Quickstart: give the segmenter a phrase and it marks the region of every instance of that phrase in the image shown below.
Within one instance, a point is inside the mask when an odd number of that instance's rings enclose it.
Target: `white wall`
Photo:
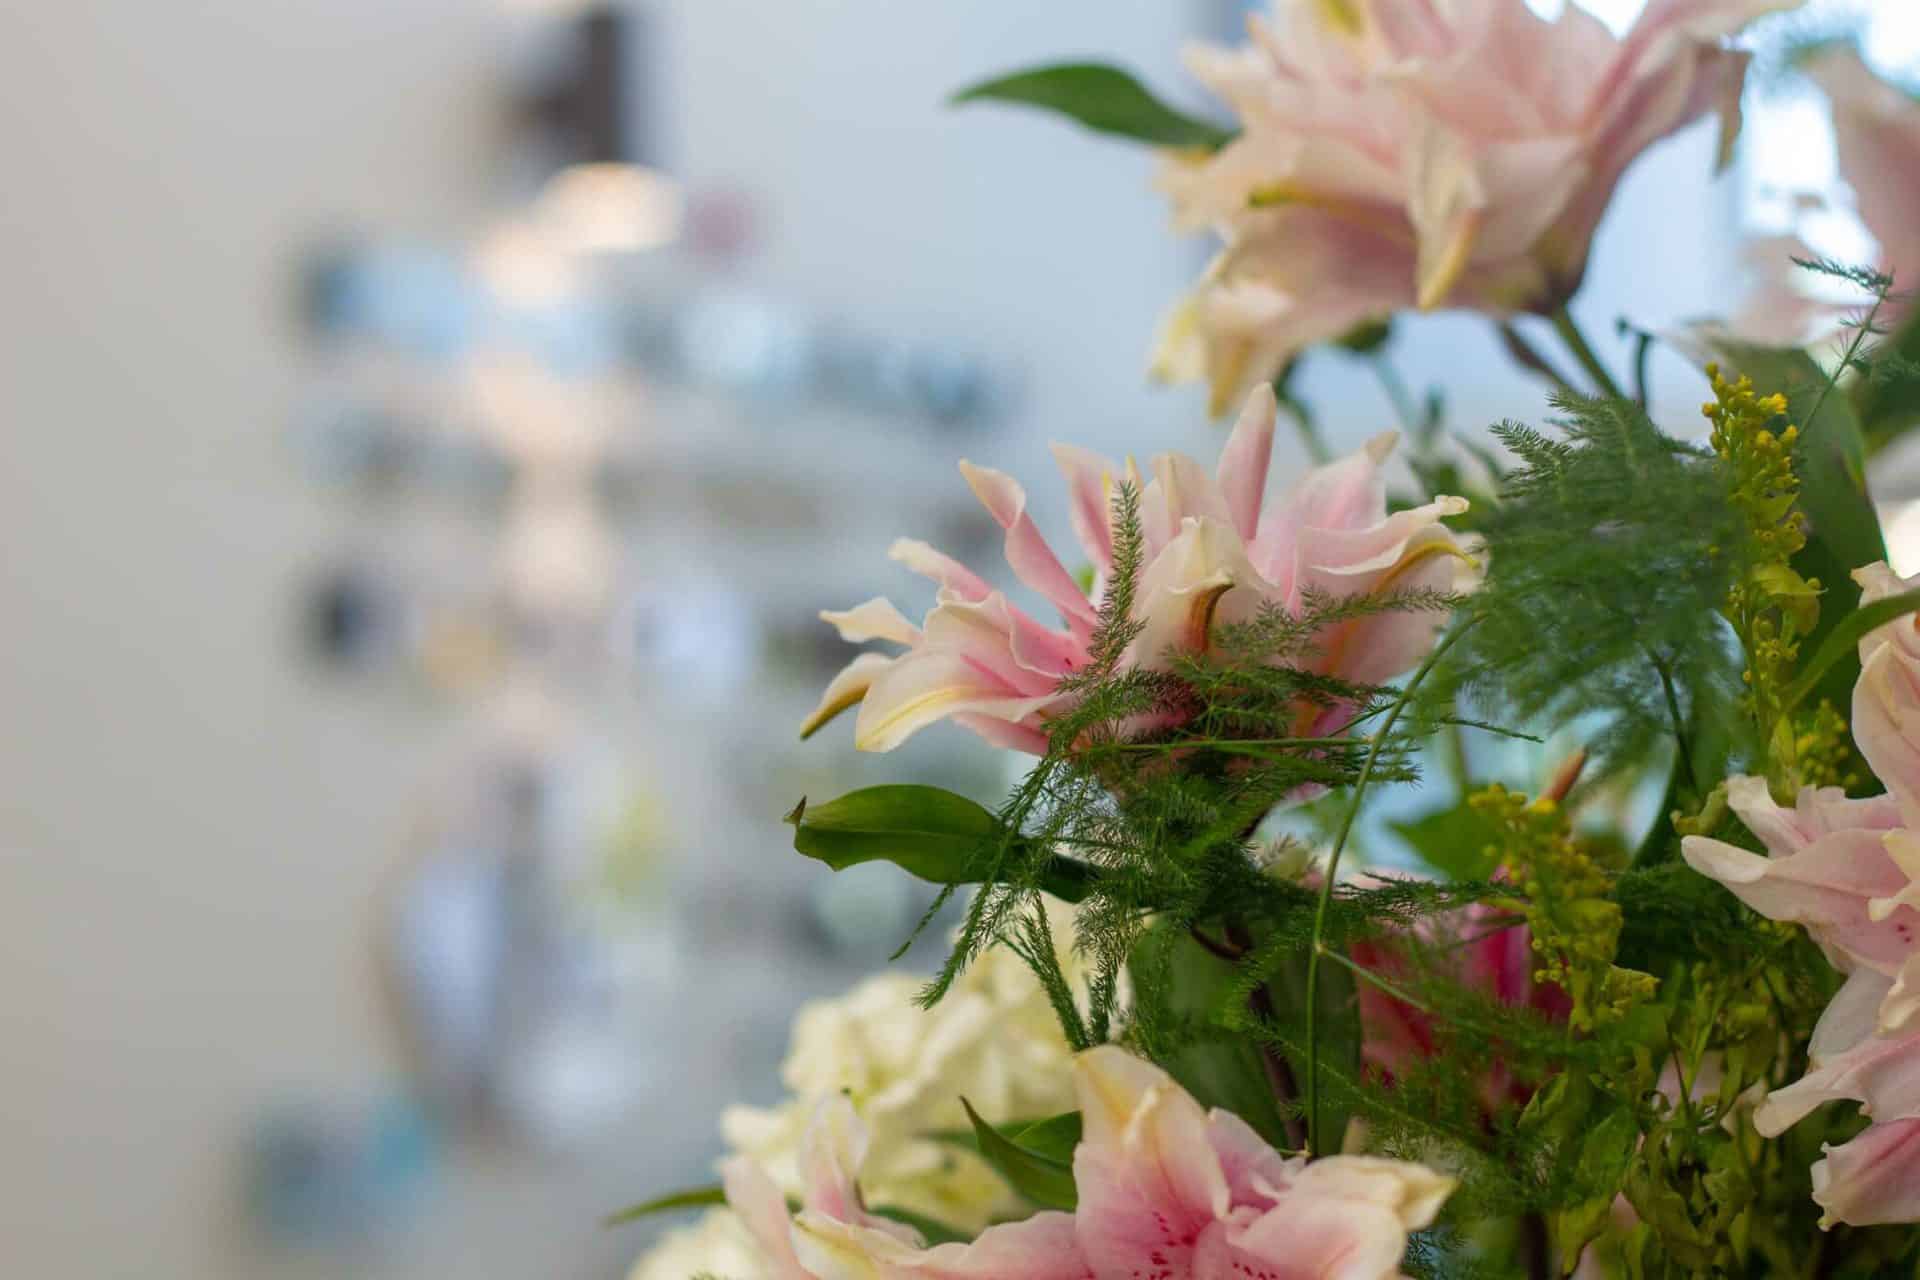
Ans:
[[[272,1275],[235,1243],[231,1156],[247,1117],[290,1087],[367,1087],[395,1065],[368,951],[374,905],[409,798],[449,733],[429,711],[312,686],[292,656],[288,624],[300,573],[340,537],[343,513],[284,457],[281,432],[300,380],[289,284],[299,245],[333,225],[444,233],[471,220],[485,142],[492,6],[447,0],[63,1],[0,8],[0,796],[0,1271],[68,1277]],[[936,105],[948,88],[983,72],[1065,51],[1103,51],[1168,68],[1181,5],[689,0],[671,7],[681,156],[692,178],[723,175],[766,189],[774,222],[762,282],[874,320],[988,335],[1030,364],[1033,412],[1057,434],[1148,439],[1168,419],[1198,438],[1197,420],[1142,390],[1136,374],[1153,310],[1176,290],[1184,264],[1164,243],[1140,157],[1007,112],[949,116]],[[631,1192],[650,1155],[640,1133],[619,1180],[576,1168],[543,1178],[515,1163],[487,1164],[454,1190],[451,1216],[410,1256],[359,1274],[611,1276],[634,1242],[598,1232],[593,1216]]]

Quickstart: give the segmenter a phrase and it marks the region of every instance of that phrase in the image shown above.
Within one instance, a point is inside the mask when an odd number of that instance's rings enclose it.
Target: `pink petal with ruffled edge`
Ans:
[[[1222,453],[1216,472],[1216,482],[1234,527],[1244,541],[1251,541],[1256,536],[1267,481],[1277,415],[1277,400],[1271,386],[1262,385],[1250,395]]]
[[[888,556],[916,573],[933,580],[942,590],[953,593],[957,598],[970,601],[984,599],[993,589],[970,569],[924,542],[905,538],[894,541],[889,549]]]
[[[1869,631],[1859,641],[1858,652],[1863,665],[1883,645],[1894,644],[1906,655],[1920,657],[1920,613],[1909,613]],[[1877,562],[1854,570],[1850,576],[1861,588],[1860,605],[1867,606],[1920,588],[1920,575],[1905,579],[1893,572],[1885,562]]]
[[[900,1274],[932,1280],[1007,1280],[1008,1276],[1025,1280],[1093,1280],[1094,1274],[1080,1250],[1074,1216],[1064,1213],[1044,1212],[1022,1221],[990,1227],[970,1244],[947,1244],[930,1249],[900,1267]]]
[[[1029,515],[1025,490],[1007,474],[962,461],[959,467],[976,497],[1005,531],[1005,555],[1018,580],[1050,601],[1073,626],[1090,629],[1097,619],[1096,609],[1069,572],[1065,569]]]
[[[1250,556],[1263,575],[1293,596],[1298,593],[1295,581],[1301,543],[1307,529],[1367,529],[1387,520],[1385,482],[1380,466],[1398,442],[1398,433],[1388,432],[1374,437],[1358,452],[1310,471],[1275,505],[1269,505],[1264,512],[1257,533],[1249,547]]]
[[[984,715],[1015,723],[1023,722],[1053,702],[1052,695],[1023,696],[959,653],[922,648],[898,658],[869,685],[856,722],[855,742],[858,749],[878,752],[892,750],[920,729],[948,717],[964,713]]]
[[[1853,693],[1852,725],[1855,742],[1877,778],[1898,801],[1906,825],[1920,828],[1920,658],[1906,653],[1900,644],[1883,644],[1866,661]]]
[[[728,1205],[740,1219],[770,1269],[770,1280],[813,1280],[810,1273],[803,1267],[794,1248],[788,1207],[778,1188],[759,1166],[745,1156],[727,1160],[721,1167],[722,1179]]]
[[[1849,969],[1857,962],[1891,976],[1920,939],[1920,920],[1908,909],[1880,923],[1871,919],[1871,901],[1899,892],[1905,879],[1885,852],[1882,832],[1854,829],[1823,836],[1795,855],[1768,858],[1720,841],[1690,835],[1682,841],[1682,857],[1698,872],[1722,883],[1751,908],[1769,918],[1802,924],[1840,968]]]
[[[1112,508],[1118,470],[1111,461],[1089,450],[1068,444],[1054,443],[1050,449],[1068,485],[1070,519],[1081,546],[1103,579],[1111,570],[1113,550]]]
[[[1920,1222],[1920,1118],[1873,1125],[1844,1146],[1824,1148],[1825,1158],[1812,1166],[1814,1200],[1824,1208],[1823,1227],[1841,1223],[1858,1226]]]
[[[821,611],[820,618],[835,627],[844,640],[856,644],[879,640],[911,646],[921,642],[921,632],[885,597],[877,597],[845,611]]]
[[[1778,1136],[1816,1108],[1832,1100],[1862,1101],[1864,1113],[1882,1121],[1920,1116],[1920,1033],[1888,1036],[1877,1034],[1878,1011],[1891,985],[1883,976],[1864,971],[1851,976],[1819,1020],[1811,1050],[1812,1069],[1794,1084],[1772,1092],[1754,1113],[1755,1128],[1765,1137]]]

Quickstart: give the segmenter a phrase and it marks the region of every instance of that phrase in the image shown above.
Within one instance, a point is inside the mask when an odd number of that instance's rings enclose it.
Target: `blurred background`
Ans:
[[[0,808],[0,1264],[9,1275],[620,1277],[649,1229],[601,1230],[600,1215],[661,1190],[708,1181],[724,1102],[772,1099],[792,1008],[882,965],[927,903],[896,875],[830,874],[792,854],[779,816],[801,796],[920,776],[990,800],[1017,766],[944,729],[891,757],[856,757],[843,724],[802,747],[793,730],[848,651],[814,615],[886,591],[916,614],[928,593],[884,557],[894,535],[918,536],[984,568],[1000,540],[953,470],[962,455],[1028,477],[1042,527],[1065,527],[1045,443],[1058,437],[1117,454],[1218,448],[1196,389],[1150,389],[1143,372],[1155,321],[1203,263],[1207,246],[1170,237],[1147,157],[1032,116],[941,106],[950,90],[1003,68],[1076,56],[1125,62],[1177,102],[1206,109],[1177,67],[1183,40],[1235,33],[1244,4],[668,0],[612,6],[470,0],[16,1],[0,7]],[[1817,98],[1757,95],[1739,164],[1713,184],[1707,131],[1681,136],[1636,167],[1602,233],[1580,312],[1594,334],[1623,316],[1656,331],[1737,301],[1747,236],[1782,231],[1799,194],[1833,187],[1831,143]],[[1509,368],[1484,320],[1441,315],[1401,325],[1393,355],[1411,386],[1443,385],[1454,427],[1539,415],[1539,391]],[[1338,451],[1394,424],[1390,402],[1359,359],[1313,357],[1298,387]],[[1876,60],[1911,68],[1920,27],[1906,0],[1867,5]],[[1684,429],[1701,391],[1672,355],[1656,358],[1656,409]],[[1841,202],[1824,248],[1866,256]],[[1588,6],[1623,27],[1637,0]],[[931,965],[942,930],[900,964]]]

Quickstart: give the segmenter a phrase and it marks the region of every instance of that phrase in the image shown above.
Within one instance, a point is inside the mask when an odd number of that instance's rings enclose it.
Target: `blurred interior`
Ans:
[[[602,1230],[602,1214],[665,1189],[707,1182],[723,1104],[772,1098],[792,1008],[886,963],[930,899],[885,870],[833,874],[792,854],[779,818],[798,798],[926,777],[990,801],[1019,767],[944,729],[889,757],[857,756],[843,724],[802,745],[794,729],[848,651],[814,616],[886,592],[913,614],[926,594],[884,551],[901,534],[992,565],[999,537],[953,469],[963,456],[1028,477],[1042,527],[1064,525],[1045,443],[1064,438],[1116,455],[1217,448],[1197,390],[1149,387],[1143,365],[1156,320],[1204,261],[1205,245],[1170,237],[1147,157],[1030,115],[941,105],[950,90],[995,71],[1069,56],[1119,61],[1197,111],[1180,43],[1234,32],[1243,4],[661,0],[606,7],[526,0],[284,0],[268,5],[67,0],[0,11],[7,175],[0,244],[0,589],[6,636],[0,670],[0,1256],[17,1275],[620,1277],[650,1229]],[[1833,182],[1819,105],[1787,95],[1756,100],[1736,170],[1709,185],[1712,136],[1690,131],[1637,166],[1603,232],[1579,311],[1596,334],[1624,313],[1653,331],[1728,305],[1740,288],[1742,236],[1772,230],[1787,195]],[[1455,427],[1538,414],[1539,391],[1508,365],[1484,320],[1442,314],[1402,325],[1395,354],[1411,386],[1444,385]],[[1392,407],[1359,359],[1314,357],[1299,386],[1338,451],[1393,425]],[[1872,49],[1890,67],[1920,57],[1920,19],[1882,0]],[[1656,410],[1687,424],[1698,381],[1669,354],[1656,360]],[[940,923],[899,964],[935,962]],[[1636,2],[1588,6],[1624,26]]]

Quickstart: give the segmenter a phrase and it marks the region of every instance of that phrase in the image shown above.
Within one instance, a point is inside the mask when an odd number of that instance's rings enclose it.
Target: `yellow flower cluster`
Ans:
[[[1785,713],[1784,698],[1793,678],[1801,638],[1813,630],[1819,619],[1820,581],[1804,578],[1790,566],[1793,558],[1806,544],[1805,521],[1797,506],[1800,484],[1792,459],[1799,429],[1790,423],[1776,432],[1773,428],[1789,407],[1783,395],[1758,395],[1747,376],[1730,382],[1715,364],[1707,367],[1715,397],[1701,408],[1712,425],[1711,445],[1726,471],[1732,505],[1744,517],[1750,541],[1751,569],[1730,591],[1725,613],[1745,648],[1749,663],[1744,675],[1750,707],[1770,760],[1769,779],[1777,791],[1791,792],[1801,781],[1801,738]],[[1824,741],[1830,725],[1813,725],[1809,731]]]
[[[1525,912],[1533,949],[1542,962],[1533,980],[1561,987],[1573,1005],[1568,1024],[1576,1031],[1588,1031],[1624,1016],[1633,1005],[1653,992],[1654,978],[1614,965],[1622,921],[1620,907],[1607,897],[1611,882],[1602,867],[1574,836],[1564,810],[1550,798],[1534,800],[1495,784],[1471,797],[1471,806],[1500,830],[1503,839],[1491,850],[1526,899]]]

